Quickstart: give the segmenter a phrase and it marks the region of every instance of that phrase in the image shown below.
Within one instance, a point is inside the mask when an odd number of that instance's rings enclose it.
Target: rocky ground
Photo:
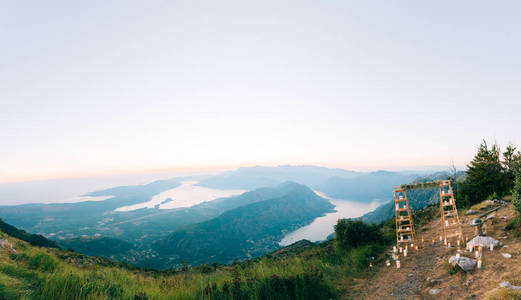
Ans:
[[[375,267],[366,278],[360,278],[349,290],[346,299],[490,299],[521,299],[521,292],[515,290],[517,286],[521,286],[521,237],[514,232],[505,230],[505,225],[516,215],[511,205],[507,205],[496,212],[493,220],[488,220],[486,224],[487,235],[499,240],[503,246],[498,247],[492,252],[487,249],[483,251],[482,260],[482,268],[466,272],[458,268],[452,268],[448,262],[450,257],[456,255],[457,247],[449,248],[439,241],[441,229],[440,220],[436,219],[420,229],[416,236],[420,242],[423,235],[424,241],[418,250],[410,250],[407,257],[400,256],[401,268],[397,269],[394,261],[391,267],[381,266]],[[476,215],[461,216],[463,227],[463,233],[470,241],[474,236],[474,228],[468,224]],[[465,257],[474,258],[474,253],[466,250],[464,243],[461,247],[461,256]],[[487,204],[480,204],[471,208],[476,211],[481,212],[480,208]]]

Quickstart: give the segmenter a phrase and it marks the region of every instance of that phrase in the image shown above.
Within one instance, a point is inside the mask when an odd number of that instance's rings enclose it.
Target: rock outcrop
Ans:
[[[465,257],[461,257],[451,256],[448,262],[454,266],[458,265],[463,271],[467,272],[475,269],[478,262],[474,259]]]

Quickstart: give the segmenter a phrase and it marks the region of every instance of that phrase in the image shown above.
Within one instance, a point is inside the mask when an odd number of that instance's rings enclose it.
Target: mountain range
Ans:
[[[76,203],[30,204],[11,206],[0,206],[0,216],[13,225],[52,239],[64,248],[69,248],[86,254],[100,256],[141,266],[159,268],[176,268],[185,263],[196,265],[211,262],[224,263],[259,256],[279,248],[278,242],[288,233],[309,224],[318,217],[334,211],[334,204],[312,191],[318,191],[332,199],[343,199],[366,203],[374,201],[392,200],[392,187],[417,180],[421,180],[420,173],[379,171],[367,173],[311,166],[280,166],[243,168],[212,176],[179,177],[166,180],[155,181],[146,185],[122,186],[91,192],[87,196],[111,196],[104,201],[88,201]],[[179,187],[184,180],[196,180],[200,186],[217,189],[240,189],[249,191],[239,195],[212,200],[191,206],[171,209],[161,209],[157,206],[128,211],[116,211],[120,207],[147,202],[155,195]],[[369,222],[380,222],[393,216],[392,204],[385,204],[361,218]],[[418,195],[417,209],[427,205],[434,196],[430,191],[420,191]]]

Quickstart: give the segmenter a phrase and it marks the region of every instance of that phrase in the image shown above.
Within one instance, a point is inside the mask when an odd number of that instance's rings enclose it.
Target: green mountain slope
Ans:
[[[32,245],[46,247],[55,248],[59,248],[59,245],[55,242],[44,237],[40,235],[34,234],[30,234],[23,230],[17,228],[11,225],[6,223],[0,218],[0,231],[1,231],[11,236],[29,243]]]
[[[118,239],[110,237],[106,237],[96,236],[92,237],[88,236],[87,237],[83,237],[64,240],[59,241],[59,243],[63,248],[72,249],[77,252],[83,253],[88,255],[115,258],[119,255],[124,253],[132,249],[134,245],[128,242]]]
[[[338,299],[345,292],[341,284],[364,272],[371,256],[377,256],[383,248],[378,246],[368,245],[363,247],[343,250],[335,246],[333,241],[316,244],[302,241],[259,258],[248,260],[230,265],[208,265],[180,270],[161,271],[150,269],[143,269],[99,258],[55,248],[35,247],[0,231],[0,237],[8,240],[14,247],[16,251],[0,247],[0,299],[15,300],[19,299],[50,300],[76,299],[81,300],[121,299],[148,300],[177,299],[181,300],[196,299],[286,299],[305,300]]]
[[[226,263],[236,259],[241,259],[258,256],[279,248],[278,243],[285,233],[298,228],[309,223],[317,217],[333,210],[334,206],[327,200],[318,196],[306,186],[293,183],[286,183],[283,188],[288,190],[288,194],[277,198],[258,202],[227,211],[218,217],[205,222],[189,226],[174,233],[156,244],[154,248],[161,256],[167,257],[170,262],[175,263],[188,262],[195,265],[215,262]]]

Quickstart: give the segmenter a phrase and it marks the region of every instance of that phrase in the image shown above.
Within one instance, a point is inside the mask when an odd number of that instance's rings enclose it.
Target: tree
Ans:
[[[501,156],[500,150],[496,143],[489,148],[485,140],[478,146],[478,152],[468,166],[467,175],[466,179],[460,187],[461,199],[469,199],[471,204],[478,203],[495,193],[500,197],[504,196],[512,188],[508,184],[506,172],[500,160]]]
[[[503,152],[503,159],[502,163],[504,167],[505,173],[505,178],[507,181],[508,189],[511,189],[514,185],[515,176],[514,172],[515,166],[516,168],[517,161],[519,158],[519,153],[518,151],[516,155],[516,147],[511,144],[509,144],[506,148],[505,152]]]

